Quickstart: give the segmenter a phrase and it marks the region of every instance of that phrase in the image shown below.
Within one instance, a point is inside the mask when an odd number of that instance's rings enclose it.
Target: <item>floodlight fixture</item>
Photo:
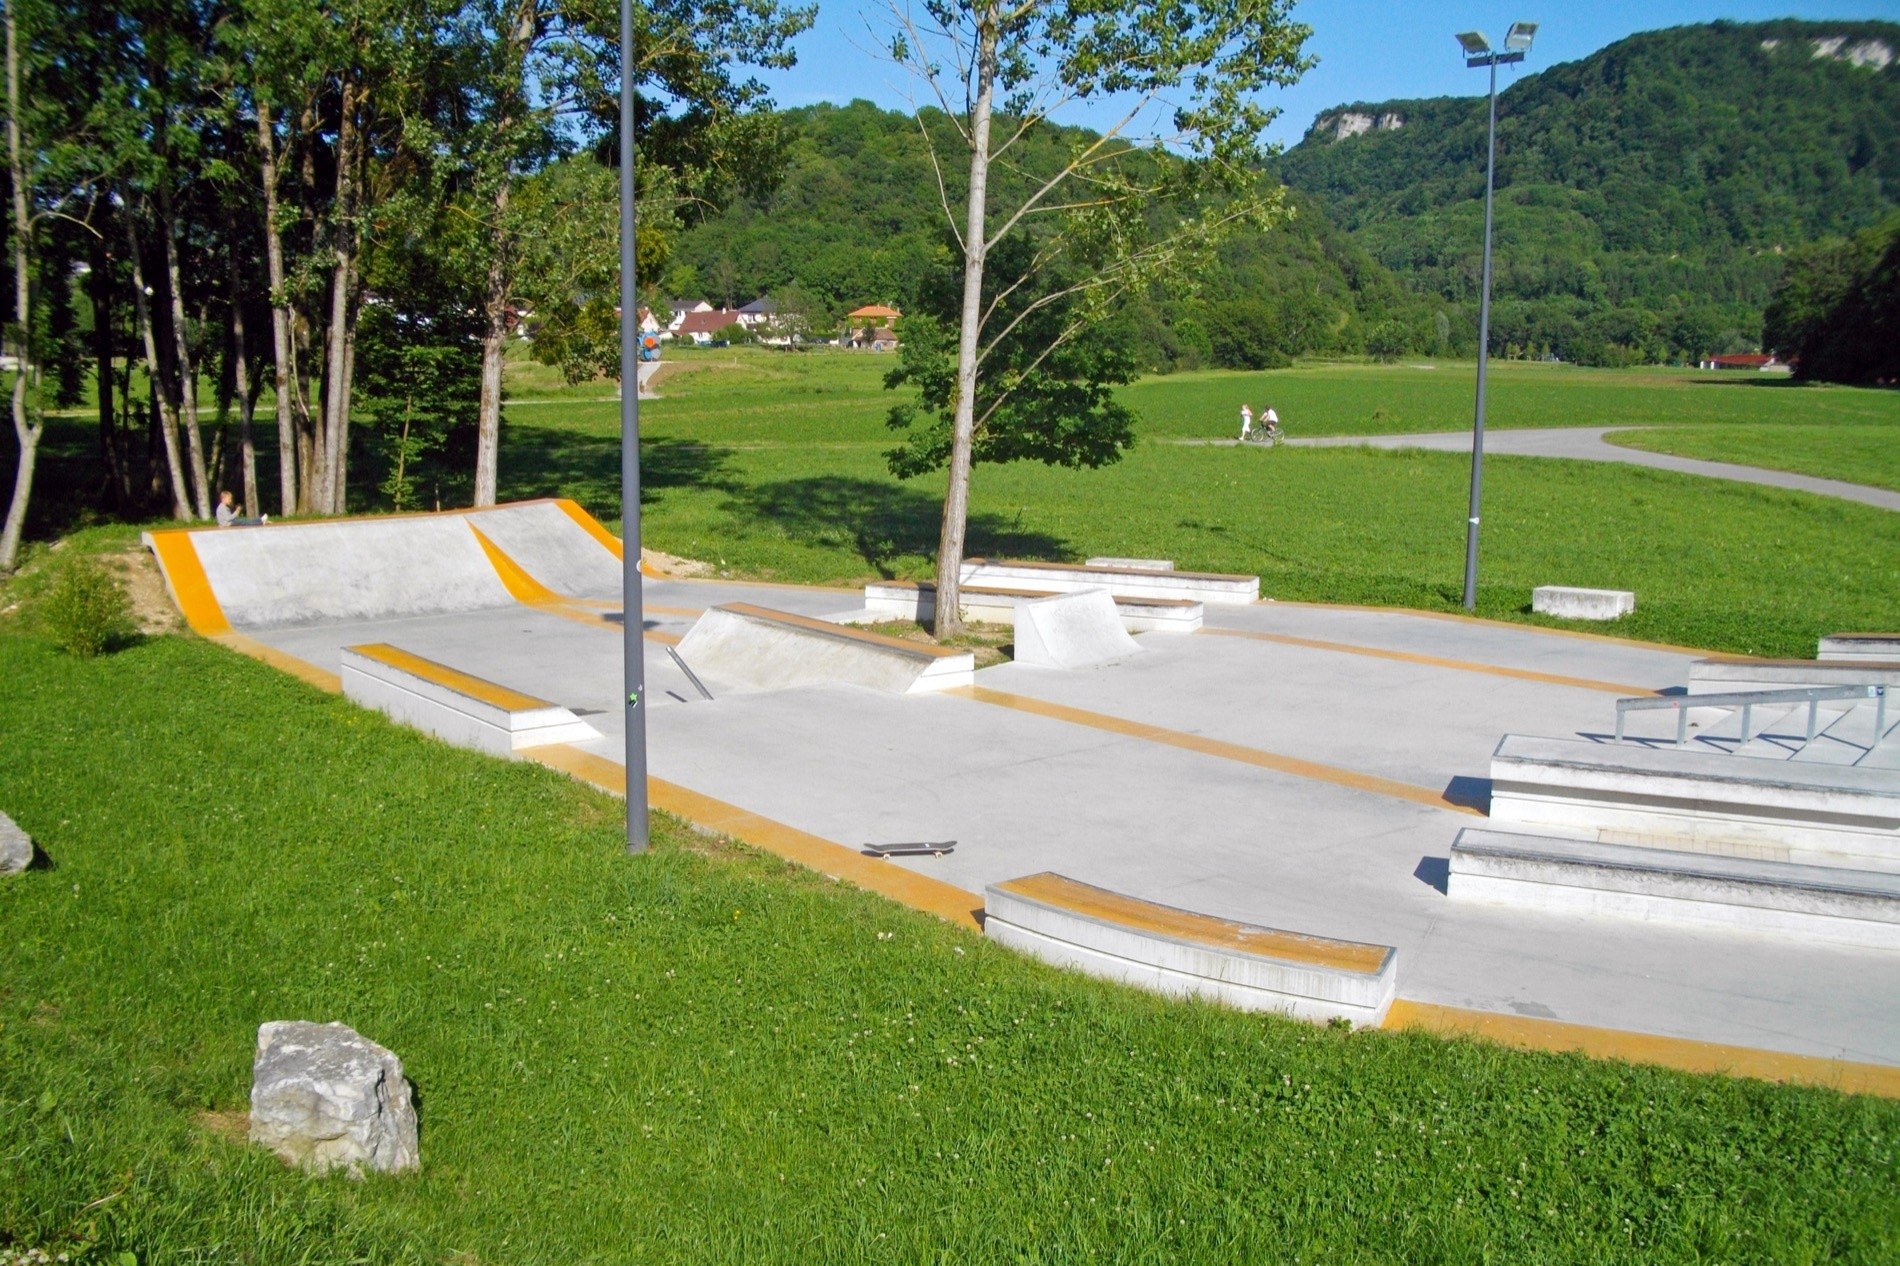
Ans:
[[[1491,53],[1491,46],[1486,36],[1481,31],[1472,31],[1458,34],[1456,37],[1468,57],[1479,57]]]
[[[1522,53],[1530,51],[1538,27],[1537,23],[1516,22],[1511,27],[1504,42],[1507,51]]]

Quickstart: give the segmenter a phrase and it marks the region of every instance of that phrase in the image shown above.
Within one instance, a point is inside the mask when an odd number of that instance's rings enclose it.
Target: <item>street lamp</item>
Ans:
[[[627,850],[638,854],[648,847],[647,753],[645,718],[643,597],[640,566],[641,536],[638,431],[639,325],[635,246],[635,110],[632,0],[621,0],[620,15],[620,279],[622,472],[623,518],[623,686],[624,698]]]
[[[1538,28],[1536,23],[1516,22],[1509,29],[1502,51],[1494,50],[1483,32],[1474,31],[1457,34],[1469,68],[1485,67],[1489,69],[1489,120],[1479,345],[1463,599],[1466,610],[1475,610],[1488,352],[1488,327],[1492,272],[1493,200],[1496,145],[1497,89],[1496,66],[1524,61]]]

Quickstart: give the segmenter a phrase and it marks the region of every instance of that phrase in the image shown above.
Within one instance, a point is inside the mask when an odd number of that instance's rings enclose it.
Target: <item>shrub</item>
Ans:
[[[93,558],[75,558],[60,567],[38,604],[39,620],[48,634],[61,649],[85,659],[110,651],[130,640],[135,632],[128,597],[118,580]]]

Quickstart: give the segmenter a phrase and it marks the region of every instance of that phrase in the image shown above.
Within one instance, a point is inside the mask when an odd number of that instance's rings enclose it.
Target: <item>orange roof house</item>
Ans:
[[[901,312],[889,306],[872,304],[861,307],[847,314],[847,320],[854,323],[873,322],[885,323],[901,317]]]

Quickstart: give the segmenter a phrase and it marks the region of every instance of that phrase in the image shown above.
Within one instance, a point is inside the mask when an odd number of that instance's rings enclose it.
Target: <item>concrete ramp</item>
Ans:
[[[723,683],[762,691],[834,683],[854,684],[898,694],[924,693],[972,685],[974,673],[973,653],[882,636],[848,626],[743,603],[708,608],[677,648],[680,656],[698,675]]]
[[[1113,597],[1106,588],[1095,588],[1016,603],[1014,657],[1017,664],[1065,669],[1088,668],[1123,658],[1142,650],[1122,625]]]
[[[585,597],[618,598],[620,565],[613,538],[575,503],[549,500],[467,511],[303,522],[244,528],[198,528],[144,534],[187,621],[200,633],[447,614]]]

